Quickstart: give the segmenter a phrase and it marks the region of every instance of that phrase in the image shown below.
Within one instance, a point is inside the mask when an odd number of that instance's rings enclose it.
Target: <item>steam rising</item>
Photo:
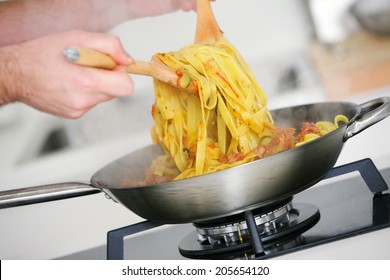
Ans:
[[[334,102],[325,102],[323,103],[318,103],[291,107],[279,109],[270,112],[271,113],[277,126],[287,128],[292,127],[298,129],[301,127],[302,123],[308,121],[312,122],[323,121],[328,121],[333,122],[335,116],[341,114],[346,116],[350,120],[356,115],[358,106],[352,103]]]

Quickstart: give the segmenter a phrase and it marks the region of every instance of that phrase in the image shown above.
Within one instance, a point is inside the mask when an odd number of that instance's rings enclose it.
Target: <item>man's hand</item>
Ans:
[[[108,35],[81,31],[74,31],[66,33],[50,35],[24,43],[0,48],[0,58],[3,63],[0,66],[0,103],[6,103],[16,101],[23,102],[39,110],[65,118],[77,118],[99,103],[121,96],[129,95],[133,90],[133,82],[124,69],[133,59],[126,53],[117,37]],[[63,56],[62,51],[69,46],[76,46],[95,49],[108,54],[120,65],[114,71],[85,67],[68,62]]]

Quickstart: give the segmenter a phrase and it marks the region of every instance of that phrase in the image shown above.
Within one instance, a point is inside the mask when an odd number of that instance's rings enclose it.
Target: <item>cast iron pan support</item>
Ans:
[[[124,260],[124,237],[137,233],[164,225],[160,223],[154,223],[150,221],[145,221],[129,226],[128,226],[110,231],[107,235],[107,260]]]
[[[245,220],[247,225],[250,238],[250,241],[254,255],[255,258],[260,257],[265,255],[263,244],[261,239],[256,224],[252,211],[246,211],[245,214]]]
[[[334,177],[349,173],[356,171],[360,172],[361,176],[374,196],[379,196],[384,195],[381,193],[389,190],[387,185],[381,174],[374,164],[371,159],[367,158],[355,162],[335,167],[328,172],[324,179],[328,179]]]
[[[390,193],[386,191],[390,190],[389,189],[386,182],[383,178],[381,174],[371,159],[367,158],[352,163],[336,167],[331,170],[327,174],[324,179],[330,178],[355,171],[359,171],[361,176],[370,190],[374,194],[373,201],[373,224],[379,226],[388,223],[390,220],[390,211],[389,207]]]

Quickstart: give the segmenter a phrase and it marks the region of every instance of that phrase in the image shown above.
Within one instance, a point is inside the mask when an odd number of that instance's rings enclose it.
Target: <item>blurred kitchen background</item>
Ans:
[[[385,12],[382,6],[390,1],[372,0],[295,0],[291,1],[279,0],[270,1],[262,0],[222,0],[213,3],[215,15],[226,36],[237,48],[250,64],[260,84],[268,96],[270,108],[288,106],[294,103],[314,102],[326,99],[340,100],[346,97],[388,86],[390,79],[390,36],[375,34],[359,25],[350,7],[357,1],[365,5],[363,11],[373,24],[380,25],[389,32],[390,13],[388,11],[383,20],[376,14]],[[0,145],[1,149],[0,166],[1,170],[13,168],[49,154],[71,149],[80,149],[115,139],[127,139],[130,146],[134,135],[144,131],[148,131],[152,124],[150,110],[154,97],[151,78],[134,76],[135,90],[132,96],[112,101],[98,106],[78,120],[63,120],[37,111],[22,104],[13,104],[0,108]],[[135,58],[149,60],[154,53],[172,51],[192,42],[195,31],[196,14],[179,12],[172,14],[127,22],[109,31],[119,36],[129,53]]]
[[[212,4],[215,15],[225,35],[236,47],[251,66],[260,84],[269,98],[269,109],[274,108],[328,100],[358,100],[362,95],[365,99],[379,95],[390,95],[390,1],[365,0],[218,0]],[[88,180],[92,174],[108,162],[151,142],[149,131],[153,123],[150,111],[154,96],[151,77],[132,76],[135,82],[134,95],[97,106],[78,120],[65,120],[42,113],[21,104],[11,104],[0,108],[0,190],[64,181]],[[194,40],[196,17],[195,13],[178,12],[157,17],[141,19],[124,23],[112,29],[110,33],[118,35],[129,53],[135,58],[148,61],[154,53],[175,51]],[[71,230],[63,228],[67,235],[80,237],[79,232],[93,231],[102,232],[102,236],[84,238],[81,247],[93,246],[104,239],[105,230],[128,223],[129,211],[111,202],[93,209],[97,220],[108,213],[108,206],[118,218],[103,222],[87,223],[83,217],[87,211],[76,210],[96,206],[96,201],[88,202],[75,199],[71,202],[73,206],[61,208],[61,201],[57,206],[56,218],[50,221],[53,228],[61,229],[61,223],[56,219],[80,220],[78,227]],[[79,250],[74,241],[40,251],[38,242],[35,247],[31,245],[21,253],[9,253],[6,257],[20,257],[25,253],[28,257],[50,258]],[[2,223],[7,223],[11,235],[19,234],[16,215],[22,210],[11,209],[1,211]],[[18,223],[26,223],[33,220],[32,228],[43,226],[48,222],[49,216],[37,222],[36,217],[43,214],[37,210],[44,206],[37,206],[28,211],[20,212],[26,218]],[[366,28],[358,21],[356,15],[359,11],[363,12],[366,22],[378,28]],[[357,3],[363,7],[354,11],[350,8]],[[384,17],[378,14],[387,12]],[[49,250],[62,250],[53,253]],[[2,248],[7,246],[6,240]]]

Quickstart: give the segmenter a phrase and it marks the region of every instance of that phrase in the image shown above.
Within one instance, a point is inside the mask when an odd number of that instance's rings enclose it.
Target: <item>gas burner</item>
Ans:
[[[207,224],[195,223],[196,231],[198,234],[198,241],[202,244],[216,245],[225,243],[226,244],[234,242],[244,242],[244,240],[248,240],[250,236],[247,223],[243,215],[235,215],[230,217],[231,223],[228,218],[224,218],[225,222],[218,220],[214,220],[215,222],[208,221]],[[274,209],[268,210],[264,213],[264,208],[257,209],[252,211],[257,230],[260,235],[263,234],[274,232],[279,228],[290,222],[290,216],[295,214],[292,206],[291,197],[288,201]]]
[[[234,222],[220,223],[213,225],[209,221],[205,224],[194,224],[196,231],[189,234],[183,239],[179,245],[179,251],[184,257],[196,259],[244,258],[255,259],[287,247],[292,243],[295,245],[300,242],[300,235],[304,232],[311,228],[318,222],[320,215],[318,208],[312,205],[304,203],[293,203],[290,198],[289,200],[273,209],[262,212],[257,209],[252,211],[248,211],[241,215],[235,215],[231,217]],[[241,216],[239,220],[236,219]]]

